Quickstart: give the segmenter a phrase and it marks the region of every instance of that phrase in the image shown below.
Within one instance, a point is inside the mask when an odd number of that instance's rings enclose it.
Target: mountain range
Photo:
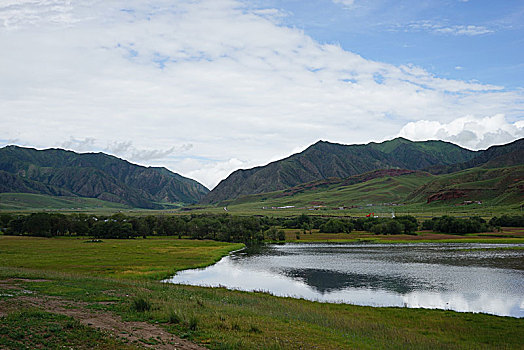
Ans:
[[[333,199],[333,204],[345,201],[367,200],[432,202],[436,200],[468,197],[499,198],[493,203],[520,201],[524,192],[524,139],[478,151],[469,150],[448,142],[435,140],[415,142],[402,138],[396,138],[385,142],[354,145],[348,145],[319,141],[301,152],[263,166],[236,171],[223,180],[211,191],[197,181],[186,178],[165,168],[140,166],[104,153],[77,153],[60,149],[39,150],[15,146],[0,147],[0,193],[20,193],[67,198],[91,198],[138,208],[156,209],[197,203],[204,204],[228,204],[263,201],[270,203],[284,199],[291,203],[303,202],[308,203],[320,197]],[[9,197],[10,202],[17,199]]]
[[[40,150],[15,146],[7,146],[0,149],[0,193],[31,193],[55,196],[62,196],[95,198],[105,201],[124,204],[132,207],[152,209],[162,208],[163,204],[170,203],[190,204],[195,203],[202,199],[209,191],[206,187],[196,181],[172,172],[165,168],[157,167],[147,167],[136,165],[116,157],[102,153],[77,153],[60,149],[52,149]]]
[[[245,196],[288,189],[301,184],[333,178],[338,178],[342,179],[380,169],[394,169],[423,170],[435,174],[443,174],[475,167],[489,162],[494,166],[509,166],[523,163],[524,138],[502,146],[494,146],[482,151],[472,151],[448,142],[440,141],[425,141],[415,142],[402,138],[396,138],[382,143],[371,143],[360,145],[345,145],[321,141],[312,145],[302,152],[264,166],[243,170],[237,170],[216,186],[201,202],[212,204]]]

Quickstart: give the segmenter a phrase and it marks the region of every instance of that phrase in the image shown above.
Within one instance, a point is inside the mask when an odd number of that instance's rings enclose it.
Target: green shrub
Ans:
[[[197,316],[193,315],[189,318],[188,323],[188,328],[193,331],[195,331],[198,327],[199,320],[198,320]]]
[[[489,224],[492,226],[517,227],[524,227],[524,215],[512,215],[514,216],[507,215],[503,215],[500,217],[494,217],[490,220]]]
[[[152,310],[151,309],[151,302],[143,297],[135,297],[137,298],[133,299],[132,305],[132,309],[138,312],[143,312]]]
[[[171,310],[168,315],[168,323],[175,324],[181,323],[182,319],[178,312],[174,310]]]

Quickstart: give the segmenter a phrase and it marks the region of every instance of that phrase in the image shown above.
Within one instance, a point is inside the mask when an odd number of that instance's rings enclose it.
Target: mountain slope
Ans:
[[[502,204],[512,204],[521,203],[524,198],[524,165],[516,165],[518,166],[494,168],[480,167],[472,168],[452,173],[435,176],[433,180],[423,185],[407,197],[406,200],[412,202],[424,202],[429,203],[443,201],[477,201],[488,202],[493,205]]]
[[[427,168],[427,170],[433,174],[444,174],[456,172],[462,170],[481,166],[487,168],[493,168],[513,166],[524,163],[524,138],[523,138],[504,145],[492,146],[485,150],[479,151],[476,154],[473,158],[465,162],[456,161],[456,164],[448,165],[440,165]]]
[[[414,142],[401,138],[379,143],[371,143],[364,145],[344,145],[320,141],[311,146],[302,152],[264,166],[246,170],[237,170],[224,180],[203,199],[201,203],[215,203],[245,195],[282,190],[303,183],[335,177],[344,178],[379,169],[386,169],[395,168],[416,170],[438,165],[449,165],[459,162],[466,162],[475,156],[476,152],[468,150],[447,142],[437,141]]]
[[[243,196],[233,200],[221,202],[221,204],[228,207],[241,205],[251,208],[289,206],[310,208],[314,206],[340,207],[361,206],[371,203],[375,204],[382,203],[404,203],[407,196],[424,184],[432,181],[435,177],[429,173],[402,169],[390,169],[388,170],[378,170],[357,175],[343,179],[337,178],[332,178],[325,180],[321,180],[295,186],[285,190],[259,194]]]
[[[119,158],[102,153],[89,153],[79,154],[74,152],[57,149],[39,150],[14,146],[8,146],[0,149],[0,176],[3,180],[0,192],[14,192],[87,197],[144,208],[159,208],[158,202],[175,203],[173,202],[190,203],[198,202],[208,191],[204,186],[195,181],[171,172],[165,168],[145,167],[133,164]]]
[[[477,167],[450,174],[435,175],[425,172],[399,169],[377,170],[343,179],[333,178],[306,183],[284,190],[244,196],[232,200],[220,202],[222,206],[227,206],[229,210],[270,208],[289,207],[308,209],[318,208],[363,207],[370,204],[374,206],[389,205],[414,205],[420,207],[433,207],[455,205],[470,201],[474,203],[480,202],[485,206],[522,204],[524,199],[524,165],[510,167],[496,168],[489,168]]]

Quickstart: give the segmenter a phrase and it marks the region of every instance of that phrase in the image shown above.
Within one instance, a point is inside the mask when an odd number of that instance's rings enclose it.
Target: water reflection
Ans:
[[[181,271],[167,282],[209,286],[223,286],[233,289],[265,291],[275,295],[296,297],[327,302],[342,302],[360,305],[383,306],[397,306],[448,309],[459,311],[479,312],[524,318],[524,245],[456,244],[420,244],[381,245],[377,244],[291,244],[267,246],[256,252],[238,252],[205,269]]]
[[[346,273],[335,271],[319,269],[295,269],[284,271],[284,275],[303,282],[314,290],[322,294],[350,288],[366,288],[376,290],[382,289],[404,294],[414,290],[417,282],[411,278],[406,278],[399,276],[379,276],[370,274]]]

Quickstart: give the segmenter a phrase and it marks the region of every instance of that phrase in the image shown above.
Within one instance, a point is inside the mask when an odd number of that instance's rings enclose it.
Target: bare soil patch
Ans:
[[[206,348],[189,341],[180,338],[168,332],[160,327],[146,322],[130,321],[123,321],[120,316],[115,315],[109,312],[91,310],[87,308],[88,304],[84,302],[67,300],[57,297],[37,295],[38,294],[22,294],[0,300],[0,317],[4,316],[10,313],[23,308],[36,308],[44,310],[51,313],[55,313],[69,316],[74,318],[83,324],[109,333],[116,337],[123,339],[138,346],[147,348],[162,349],[198,350]],[[0,280],[0,286],[5,289],[24,291],[14,280]]]

